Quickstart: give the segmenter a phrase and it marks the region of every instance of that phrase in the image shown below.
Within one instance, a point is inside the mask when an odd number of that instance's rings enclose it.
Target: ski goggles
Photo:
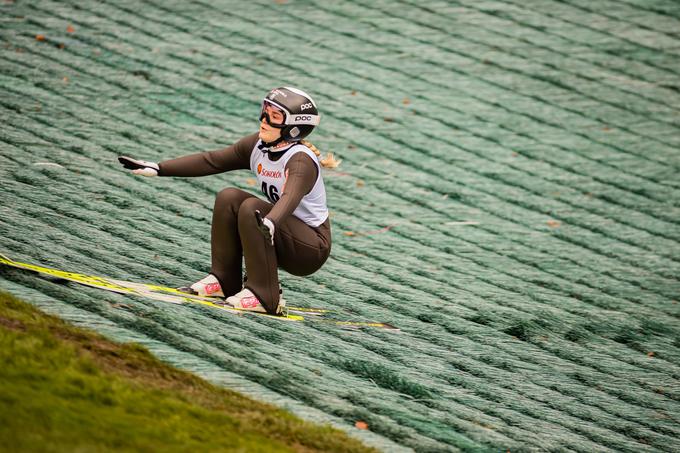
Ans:
[[[273,127],[278,128],[282,128],[286,126],[286,119],[287,117],[286,112],[276,105],[266,100],[262,104],[261,112],[260,117],[260,122],[264,119],[267,124]],[[283,118],[277,121],[272,120],[270,113],[274,113],[272,112],[277,112],[281,114]]]

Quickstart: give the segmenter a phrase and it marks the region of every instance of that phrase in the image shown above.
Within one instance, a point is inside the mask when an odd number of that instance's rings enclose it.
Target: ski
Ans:
[[[0,254],[0,264],[11,267],[26,270],[91,287],[125,295],[139,296],[158,301],[176,304],[195,304],[220,310],[239,315],[247,315],[262,316],[279,320],[297,322],[310,322],[330,324],[349,329],[357,329],[362,327],[377,328],[395,331],[400,329],[387,323],[363,321],[324,319],[323,315],[334,311],[320,308],[287,307],[283,315],[273,315],[234,308],[224,303],[222,298],[214,297],[206,297],[188,294],[171,287],[153,284],[133,282],[92,275],[70,272],[12,260],[4,255]]]
[[[217,297],[208,297],[190,294],[180,291],[175,288],[160,285],[143,283],[139,283],[109,278],[63,271],[56,269],[14,261],[5,256],[0,254],[0,263],[9,266],[29,270],[53,277],[70,281],[93,287],[123,294],[135,293],[140,294],[154,293],[153,294],[161,293],[158,297],[160,300],[178,303],[183,303],[180,299],[168,298],[162,297],[162,293],[200,301],[213,303],[220,305],[221,298]],[[305,313],[313,315],[319,315],[332,312],[330,310],[319,308],[293,307],[289,307],[289,311]]]
[[[212,303],[220,305],[224,305],[224,299],[216,296],[202,296],[189,293],[170,287],[153,284],[139,283],[121,280],[106,278],[106,280],[117,285],[143,293],[145,292],[160,293],[171,295],[179,296],[199,301]],[[313,316],[321,316],[328,313],[332,313],[332,310],[312,307],[286,307],[288,312],[295,313],[305,314]],[[100,279],[103,277],[95,277]]]

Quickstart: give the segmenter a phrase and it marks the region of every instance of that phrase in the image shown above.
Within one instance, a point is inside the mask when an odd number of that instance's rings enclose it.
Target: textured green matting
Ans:
[[[333,255],[323,269],[308,279],[281,274],[286,297],[295,304],[338,308],[351,317],[394,322],[403,332],[359,331],[233,316],[191,306],[172,306],[49,281],[20,271],[2,269],[0,286],[72,321],[95,328],[117,339],[141,341],[162,359],[317,420],[332,421],[384,450],[451,451],[461,450],[672,451],[680,450],[680,309],[680,2],[668,0],[342,1],[72,1],[2,2],[0,57],[0,250],[19,260],[124,279],[182,285],[203,277],[208,269],[211,212],[215,194],[229,185],[255,191],[247,171],[195,179],[140,178],[127,173],[115,162],[119,153],[155,161],[224,146],[255,130],[261,96],[276,85],[291,84],[312,92],[324,116],[312,139],[322,151],[333,151],[344,161],[339,171],[324,172],[334,229]],[[355,420],[367,421],[371,432],[353,429]]]

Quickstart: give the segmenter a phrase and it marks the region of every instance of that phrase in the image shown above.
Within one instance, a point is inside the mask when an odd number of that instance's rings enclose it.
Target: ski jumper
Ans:
[[[214,206],[211,232],[212,272],[218,279],[226,297],[240,292],[243,281],[242,263],[245,259],[247,279],[245,286],[254,293],[269,313],[275,313],[279,299],[278,266],[294,275],[303,276],[312,274],[322,266],[329,256],[331,247],[331,232],[324,185],[317,156],[304,145],[296,143],[275,152],[266,152],[259,149],[260,142],[257,132],[222,150],[199,153],[161,162],[159,175],[192,177],[210,175],[238,169],[251,169],[254,173],[268,202],[237,188],[227,188],[218,193]],[[274,247],[266,240],[257,227],[255,209],[275,224]]]

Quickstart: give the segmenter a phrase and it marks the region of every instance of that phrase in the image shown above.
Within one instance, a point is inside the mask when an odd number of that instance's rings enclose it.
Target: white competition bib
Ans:
[[[303,197],[300,203],[293,213],[298,218],[312,227],[318,227],[327,219],[329,214],[327,209],[325,188],[321,174],[321,168],[317,156],[307,147],[301,144],[293,145],[278,161],[271,161],[268,154],[257,148],[262,142],[258,140],[251,154],[250,167],[255,174],[259,185],[264,195],[273,203],[277,202],[284,189],[287,176],[285,167],[290,158],[299,152],[303,152],[312,158],[316,165],[318,170],[317,178],[311,191]]]

